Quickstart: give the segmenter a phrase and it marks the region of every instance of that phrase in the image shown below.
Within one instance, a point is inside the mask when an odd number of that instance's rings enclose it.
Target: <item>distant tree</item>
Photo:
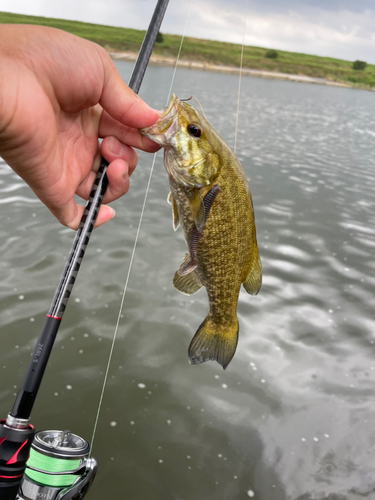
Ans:
[[[160,32],[159,31],[156,38],[156,42],[159,43],[163,43],[164,39],[163,34]]]
[[[272,49],[269,50],[268,49],[265,55],[265,57],[272,59],[274,59],[278,58],[278,52],[276,50]]]
[[[363,61],[357,60],[355,61],[354,61],[352,66],[353,70],[365,70],[367,63]]]

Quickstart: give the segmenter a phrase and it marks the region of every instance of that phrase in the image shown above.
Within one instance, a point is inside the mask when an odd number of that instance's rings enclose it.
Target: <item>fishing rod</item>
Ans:
[[[83,498],[92,482],[96,472],[97,465],[95,459],[89,458],[90,446],[88,442],[69,431],[41,431],[35,434],[34,428],[30,423],[30,416],[60,324],[90,238],[101,203],[108,184],[106,172],[109,163],[102,157],[100,166],[62,274],[56,290],[12,410],[5,419],[0,421],[0,500],[37,500],[66,500]],[[158,0],[149,26],[147,30],[130,79],[129,86],[135,93],[139,91],[169,0]]]

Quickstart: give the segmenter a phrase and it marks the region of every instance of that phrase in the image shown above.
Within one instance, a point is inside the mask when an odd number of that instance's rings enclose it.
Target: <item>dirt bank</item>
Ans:
[[[242,69],[242,75],[246,76],[285,80],[326,85],[351,88],[351,85],[321,78],[317,78],[300,75],[290,74],[260,70]],[[222,66],[192,61],[179,60],[178,67],[188,68],[201,70],[231,74],[239,74],[241,69],[234,67]],[[108,53],[113,60],[135,61],[137,57],[137,53],[127,52],[119,52],[110,50]],[[150,64],[157,65],[174,66],[176,61],[175,59],[157,55],[153,55],[150,60]]]

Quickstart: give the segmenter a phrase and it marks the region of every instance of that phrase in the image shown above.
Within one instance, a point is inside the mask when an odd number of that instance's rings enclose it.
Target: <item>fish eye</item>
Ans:
[[[189,134],[194,137],[198,138],[201,136],[202,132],[201,128],[196,124],[192,123],[188,125],[187,129]]]

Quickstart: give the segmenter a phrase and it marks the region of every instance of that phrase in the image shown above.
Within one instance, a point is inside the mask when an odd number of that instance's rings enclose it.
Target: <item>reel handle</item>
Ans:
[[[95,459],[91,458],[86,460],[86,475],[80,479],[76,481],[69,490],[65,491],[64,490],[58,495],[57,500],[70,500],[74,498],[76,500],[81,500],[84,496],[90,487],[95,477],[97,470],[97,463]]]

